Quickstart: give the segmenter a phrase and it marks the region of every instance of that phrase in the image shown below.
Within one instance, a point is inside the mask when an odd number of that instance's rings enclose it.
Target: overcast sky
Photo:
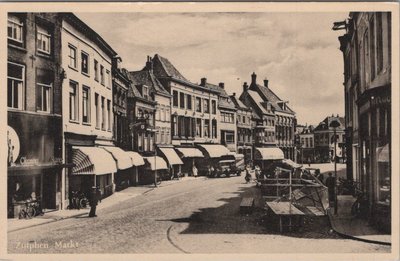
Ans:
[[[147,55],[153,56],[157,53],[170,60],[185,77],[194,83],[198,83],[202,77],[206,77],[208,82],[217,84],[224,81],[227,93],[241,95],[243,82],[250,82],[253,70],[257,75],[258,84],[263,84],[263,79],[267,78],[271,89],[283,100],[288,100],[291,108],[295,111],[299,124],[317,124],[332,113],[344,115],[343,72],[343,63],[337,37],[345,32],[331,30],[333,22],[346,19],[349,13],[162,13],[75,13],[103,37],[123,59],[123,66],[129,70],[139,70],[143,68]]]

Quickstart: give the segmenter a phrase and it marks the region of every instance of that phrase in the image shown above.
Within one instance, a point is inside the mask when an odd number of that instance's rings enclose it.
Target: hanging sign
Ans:
[[[18,136],[16,132],[12,127],[8,126],[7,131],[7,135],[8,155],[8,166],[14,166],[17,159],[19,155],[20,151],[20,141]]]

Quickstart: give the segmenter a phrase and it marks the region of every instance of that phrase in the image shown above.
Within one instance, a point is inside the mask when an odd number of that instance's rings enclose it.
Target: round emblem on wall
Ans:
[[[8,126],[7,131],[7,135],[8,155],[8,164],[10,165],[14,163],[17,159],[19,155],[20,151],[20,141],[18,136],[16,132],[12,127]]]

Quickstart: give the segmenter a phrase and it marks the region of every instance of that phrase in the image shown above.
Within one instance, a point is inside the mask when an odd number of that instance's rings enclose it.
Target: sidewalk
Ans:
[[[331,225],[333,230],[342,236],[345,237],[367,242],[387,245],[391,245],[391,235],[379,231],[375,228],[373,226],[369,225],[367,220],[359,218],[353,217],[351,214],[351,208],[356,199],[352,196],[339,195],[338,198],[338,212],[336,216],[334,213],[334,209],[332,208],[328,209],[328,214]]]
[[[20,219],[16,218],[7,220],[7,231],[11,232],[27,228],[44,224],[54,222],[65,219],[88,215],[90,208],[78,210],[61,210],[49,212],[45,213],[43,216],[38,216],[34,218],[30,219]],[[97,209],[100,210],[111,206],[119,203],[123,201],[128,200],[137,196],[145,194],[155,189],[154,184],[149,185],[134,187],[129,187],[121,191],[117,192],[110,196],[106,198],[98,205]],[[184,177],[178,180],[162,181],[158,188],[163,187],[186,181],[206,179],[206,177]]]

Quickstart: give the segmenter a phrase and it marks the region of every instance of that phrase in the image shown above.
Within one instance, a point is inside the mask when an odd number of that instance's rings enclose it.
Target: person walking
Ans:
[[[196,167],[194,163],[192,170],[193,175],[196,179],[198,174],[198,169]]]
[[[99,194],[101,194],[100,190],[95,186],[93,186],[91,190],[90,199],[89,201],[90,207],[89,217],[97,217],[96,213],[96,209],[100,196],[99,198]]]
[[[332,175],[332,173],[329,173],[328,176],[325,181],[325,185],[326,185],[328,189],[329,201],[331,207],[331,202],[334,202],[335,200],[335,179]]]

